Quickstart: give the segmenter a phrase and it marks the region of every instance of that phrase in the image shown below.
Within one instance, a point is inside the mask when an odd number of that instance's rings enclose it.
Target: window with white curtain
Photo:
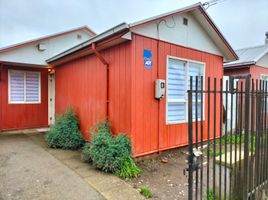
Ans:
[[[14,104],[21,104],[26,103],[24,104],[37,103],[41,103],[41,97],[40,92],[41,94],[40,72],[26,71],[12,70],[8,70],[9,76],[9,103]]]
[[[195,89],[195,81],[196,81],[195,77],[198,76],[198,82],[199,90],[201,87],[201,76],[204,76],[205,65],[203,63],[191,61],[172,57],[168,57],[167,66],[167,83],[166,96],[167,94],[166,101],[166,124],[173,124],[178,123],[187,122],[188,97],[187,92],[190,86],[190,76],[193,76],[193,89]],[[197,95],[198,115],[198,120],[201,116],[201,95]],[[195,112],[196,98],[193,93],[193,109],[192,111],[193,115],[193,119],[195,119]]]
[[[260,79],[264,81],[268,81],[268,75],[266,74],[261,74]]]

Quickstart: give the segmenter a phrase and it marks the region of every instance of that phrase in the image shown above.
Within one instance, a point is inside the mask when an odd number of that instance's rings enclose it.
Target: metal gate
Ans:
[[[188,129],[189,143],[188,166],[188,199],[234,199],[238,200],[247,199],[260,199],[259,193],[267,186],[268,174],[268,130],[267,81],[254,80],[247,76],[234,76],[226,81],[209,78],[203,81],[203,77],[190,77],[188,96]],[[228,124],[227,116],[231,119],[231,125]],[[231,108],[231,112],[226,111],[228,107]],[[237,80],[234,84],[234,80]]]

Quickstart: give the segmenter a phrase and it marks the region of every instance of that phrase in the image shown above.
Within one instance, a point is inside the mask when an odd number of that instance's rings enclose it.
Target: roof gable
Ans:
[[[207,49],[199,48],[199,50],[203,50],[212,53],[220,54],[224,56],[225,61],[231,61],[239,59],[235,52],[230,45],[218,28],[212,20],[204,8],[201,3],[197,3],[190,6],[163,14],[131,24],[129,25],[131,30],[150,25],[151,24],[159,24],[164,21],[168,18],[174,18],[174,16],[183,15],[193,16],[191,21],[195,21],[200,25],[199,27],[206,33],[201,35],[205,38],[201,38],[201,40],[205,39],[209,43],[208,39],[213,42],[216,48],[211,52],[211,48]],[[194,44],[190,45],[191,48],[196,48]],[[197,40],[197,48],[198,50],[198,46],[205,44],[198,44]],[[206,45],[214,45],[212,44],[206,43]],[[189,38],[189,44],[191,41]],[[217,53],[217,49],[219,50]],[[189,34],[190,32],[186,33]],[[203,31],[198,31],[201,32]]]
[[[84,27],[80,27],[66,31],[50,35],[49,35],[42,37],[31,40],[16,44],[1,48],[0,49],[0,53],[6,52],[9,51],[25,46],[30,45],[34,43],[42,42],[42,41],[51,39],[62,36],[75,32],[80,31],[84,31],[90,35],[92,37],[96,35],[96,33],[91,30],[91,29],[86,26],[82,26]]]
[[[66,32],[50,36],[30,41],[31,42],[24,43],[3,49],[0,53],[0,63],[20,63],[24,64],[43,65],[47,65],[46,60],[51,57],[56,55],[71,47],[87,40],[92,37],[84,28],[81,28]],[[42,48],[39,48],[41,44]]]
[[[137,34],[167,42],[186,47],[218,55],[224,56],[221,50],[210,36],[202,26],[196,19],[193,13],[188,12],[186,13],[179,14],[172,16],[167,17],[156,23],[151,23],[132,29],[132,33],[133,32]],[[184,25],[182,21],[187,20],[187,25]]]

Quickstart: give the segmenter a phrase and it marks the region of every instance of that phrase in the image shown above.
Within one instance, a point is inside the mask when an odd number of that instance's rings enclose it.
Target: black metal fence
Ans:
[[[259,194],[267,185],[268,175],[268,113],[267,96],[268,90],[266,81],[256,80],[251,79],[250,76],[234,76],[226,81],[208,78],[205,82],[202,77],[190,77],[188,96],[188,128],[189,144],[188,167],[188,199],[234,199],[238,200],[247,199],[260,199]]]

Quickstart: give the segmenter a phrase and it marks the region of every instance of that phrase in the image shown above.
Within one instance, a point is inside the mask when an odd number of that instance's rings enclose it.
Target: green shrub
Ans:
[[[110,172],[115,173],[120,170],[121,165],[120,161],[122,158],[131,156],[131,145],[130,141],[127,136],[121,133],[121,134],[116,137],[113,137],[111,132],[110,129],[110,125],[108,121],[107,120],[103,123],[99,123],[95,132],[92,136],[89,151],[89,155],[92,160],[93,165],[97,168],[105,172]]]
[[[117,172],[120,168],[120,159],[131,155],[131,147],[129,139],[125,136],[126,135],[121,134],[114,139],[111,134],[110,131],[104,131],[102,132],[98,132],[98,134],[93,135],[91,142],[90,152],[90,156],[92,160],[93,165],[97,168],[105,172],[113,172],[113,173]]]
[[[146,186],[142,186],[139,190],[139,191],[143,196],[147,198],[151,198],[153,195],[153,194],[150,189]]]
[[[81,156],[83,161],[86,162],[91,163],[92,161],[90,154],[90,147],[91,147],[90,143],[86,143],[82,149],[82,152]]]
[[[105,120],[104,123],[98,123],[97,125],[97,129],[95,131],[96,133],[105,132],[110,132],[110,124],[108,120]]]
[[[130,157],[125,157],[120,160],[120,169],[117,173],[118,176],[125,179],[133,178],[137,178],[142,171],[136,164],[132,158],[132,157],[128,156]]]
[[[73,150],[78,149],[84,145],[85,141],[80,131],[79,130],[79,126],[78,119],[76,115],[72,109],[68,109],[64,114],[57,117],[55,123],[51,128],[49,132],[46,134],[45,139],[50,147],[53,148],[57,148],[68,149]]]

